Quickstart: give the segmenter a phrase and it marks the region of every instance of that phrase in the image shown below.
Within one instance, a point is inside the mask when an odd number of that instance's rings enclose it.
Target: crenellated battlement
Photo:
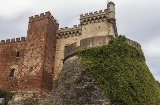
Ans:
[[[99,12],[97,11],[83,14],[80,15],[80,19],[91,17],[95,16],[106,15],[107,11],[107,9],[103,10],[105,11],[101,10]]]
[[[20,38],[16,38],[3,40],[0,41],[0,45],[8,44],[13,43],[26,41],[26,37],[22,37]]]
[[[66,27],[64,28],[59,28],[61,29],[57,30],[56,37],[59,39],[71,37],[78,36],[82,34],[82,32],[81,25],[77,25],[79,26],[75,25],[71,28]]]
[[[39,15],[37,15],[29,17],[29,23],[36,21],[43,20],[41,19],[49,18],[55,25],[56,26],[58,27],[59,25],[56,19],[52,16],[50,12],[48,11],[49,12],[42,13]]]
[[[108,9],[103,10],[105,11],[100,10],[99,12],[97,11],[93,12],[95,13],[92,12],[84,14],[81,14],[80,17],[80,23],[83,25],[91,23],[94,23],[102,21],[107,20],[107,17]]]

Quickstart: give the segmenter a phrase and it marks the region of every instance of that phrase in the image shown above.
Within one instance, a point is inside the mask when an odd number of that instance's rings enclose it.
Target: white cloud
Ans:
[[[142,46],[146,56],[153,57],[153,58],[156,57],[160,57],[160,49],[159,45],[160,41],[160,37],[156,38],[146,42],[147,43],[142,44],[144,45]]]

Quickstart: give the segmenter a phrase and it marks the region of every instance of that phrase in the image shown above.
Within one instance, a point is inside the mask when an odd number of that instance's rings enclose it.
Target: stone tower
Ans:
[[[43,92],[43,91],[47,92],[51,91],[52,87],[52,83],[54,68],[55,51],[56,47],[56,32],[59,27],[59,25],[49,11],[44,14],[36,15],[29,18],[29,22],[27,35],[26,44],[24,55],[24,60],[23,67],[21,75],[22,78],[25,78],[23,79],[24,85],[26,87],[22,87],[22,90],[25,91],[34,91]]]
[[[108,10],[108,14],[107,15],[109,16],[107,16],[110,22],[111,21],[115,21],[116,20],[115,15],[115,4],[114,3],[110,1],[107,5]]]
[[[57,35],[56,51],[55,68],[55,77],[59,74],[61,70],[63,65],[64,55],[64,49],[69,45],[76,42],[76,45],[74,46],[80,46],[80,41],[83,39],[91,37],[100,36],[104,36],[111,35],[114,37],[118,36],[116,24],[115,13],[115,5],[114,3],[110,1],[107,5],[107,9],[102,10],[88,13],[82,14],[80,16],[80,23],[77,27],[77,25],[75,25],[71,28],[65,27],[66,28],[61,28],[58,30],[57,31]]]
[[[115,5],[111,0],[107,5],[107,14],[109,26],[108,27],[109,29],[108,34],[111,35],[113,34],[111,33],[115,33],[116,36],[118,36],[116,23],[115,13],[116,15],[115,10]],[[113,28],[113,29],[112,30],[112,28]]]

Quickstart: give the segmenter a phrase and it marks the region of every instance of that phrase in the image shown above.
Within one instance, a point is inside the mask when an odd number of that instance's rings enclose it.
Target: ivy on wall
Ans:
[[[145,58],[141,49],[138,49],[127,44],[126,41],[126,37],[122,36],[118,36],[120,37],[112,38],[110,41],[108,45],[104,45],[104,46],[87,49],[77,52],[77,54],[81,59],[82,63],[86,65],[87,67],[86,71],[91,73],[97,80],[100,86],[105,92],[109,97],[114,105],[160,105],[160,89],[155,79],[149,70],[145,62]]]

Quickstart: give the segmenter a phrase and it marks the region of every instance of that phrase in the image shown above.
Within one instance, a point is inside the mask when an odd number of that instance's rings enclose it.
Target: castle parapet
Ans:
[[[139,49],[141,49],[141,45],[135,41],[131,40],[127,38],[126,40],[127,44],[133,47],[135,47]]]
[[[61,28],[58,30],[57,31],[56,35],[57,39],[59,39],[71,37],[78,36],[82,34],[82,31],[80,30],[82,30],[80,25],[76,26],[78,25],[74,25],[72,28],[64,27],[66,28]]]
[[[64,59],[69,58],[67,57],[73,54],[77,51],[87,48],[95,47],[99,46],[106,45],[109,43],[110,37],[108,36],[94,36],[96,37],[92,37],[80,40],[80,46],[77,46],[76,42],[72,44],[65,47],[64,55]]]
[[[74,43],[70,45],[66,46],[65,47],[64,54],[64,58],[65,58],[69,55],[71,55],[75,53],[75,52],[79,50],[79,47],[77,47],[77,42]]]
[[[18,38],[14,39],[16,38],[11,39],[1,40],[0,43],[1,45],[6,44],[13,43],[26,41],[26,37],[20,37],[22,38]]]
[[[66,46],[65,45],[64,57],[64,61],[69,57],[77,52],[77,51],[82,50],[88,48],[90,48],[104,45],[108,45],[108,44],[111,39],[109,36],[94,36],[96,37],[92,37],[80,40],[80,47],[79,45],[78,47],[76,42],[70,45]],[[127,38],[126,39],[126,43],[131,46],[136,48],[141,49],[141,45],[138,43],[134,41]]]
[[[107,20],[107,15],[108,11],[106,8],[104,11],[100,10],[99,12],[95,11],[94,13],[92,12],[80,15],[80,23],[83,25],[91,23],[94,23],[102,21]]]
[[[47,12],[44,13],[46,14],[42,13],[39,15],[37,15],[29,17],[29,23],[36,21],[42,20],[43,19],[48,18],[53,22],[56,27],[59,27],[59,25],[56,19],[52,16],[50,12],[49,11]]]

